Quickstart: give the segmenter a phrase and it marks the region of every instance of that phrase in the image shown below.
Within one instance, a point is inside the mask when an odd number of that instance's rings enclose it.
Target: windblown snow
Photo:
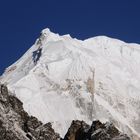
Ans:
[[[94,37],[83,41],[71,38],[70,35],[65,35],[61,36],[52,32],[48,29],[44,29],[41,34],[41,35],[36,41],[34,45],[15,63],[6,69],[5,73],[1,76],[1,81],[7,84],[9,88],[24,104],[24,109],[31,115],[33,115],[45,123],[48,122],[52,122],[54,129],[63,136],[66,132],[72,120],[83,120],[89,123],[94,119],[98,119],[104,121],[108,120],[113,122],[120,130],[132,136],[136,135],[140,137],[140,74],[140,45],[136,44],[129,44],[118,40],[103,36]]]

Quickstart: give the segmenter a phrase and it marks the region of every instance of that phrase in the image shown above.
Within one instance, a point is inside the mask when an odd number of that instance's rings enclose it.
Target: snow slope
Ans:
[[[70,35],[61,36],[52,32],[48,29],[44,29],[41,34],[41,35],[36,41],[34,45],[15,63],[6,69],[5,73],[1,77],[1,81],[7,84],[9,88],[24,104],[25,110],[30,114],[35,116],[43,122],[52,122],[54,129],[62,135],[63,137],[73,119],[85,120],[88,124],[94,119],[107,120],[112,121],[120,130],[133,136],[135,135],[140,137],[140,85],[140,75],[139,71],[140,67],[140,45],[136,44],[130,44],[114,39],[103,36],[94,37],[83,41],[71,38]]]

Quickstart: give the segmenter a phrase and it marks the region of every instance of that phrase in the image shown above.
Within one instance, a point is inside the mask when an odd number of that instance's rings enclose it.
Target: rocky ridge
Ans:
[[[100,120],[94,121],[93,122],[91,126],[87,125],[84,121],[80,121],[76,120],[77,121],[73,121],[66,135],[65,136],[64,140],[130,140],[130,139],[127,135],[120,133],[118,129],[111,123],[108,122],[104,124],[99,121]]]
[[[12,140],[10,139],[17,140],[59,140],[60,138],[58,134],[54,132],[53,127],[52,129],[51,123],[43,124],[41,123],[43,122],[38,121],[38,119],[32,116],[30,116],[24,111],[22,102],[14,96],[9,94],[8,95],[8,90],[6,86],[4,85],[0,85],[0,135],[0,140]]]

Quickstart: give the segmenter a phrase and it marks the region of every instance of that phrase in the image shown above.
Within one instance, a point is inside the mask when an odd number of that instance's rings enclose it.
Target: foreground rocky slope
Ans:
[[[55,133],[51,125],[51,123],[48,123],[44,125],[36,118],[32,116],[30,116],[24,111],[22,102],[14,96],[13,95],[9,95],[7,87],[4,85],[0,85],[0,140],[58,140],[62,140],[59,135]],[[125,135],[120,135],[120,132],[111,124],[102,124],[101,122],[97,121],[93,122],[92,126],[91,127],[84,122],[82,121],[73,121],[64,139],[63,140],[131,140]]]
[[[130,138],[128,136],[121,133],[115,128],[113,124],[109,123],[102,124],[100,121],[93,121],[92,125],[91,126],[87,125],[84,121],[80,121],[76,120],[78,121],[73,121],[64,139],[65,140],[130,140]]]
[[[48,123],[44,125],[36,118],[32,116],[29,116],[23,109],[22,102],[14,96],[8,94],[8,91],[6,86],[4,85],[0,85],[0,140],[56,140],[60,139],[59,135],[58,134],[54,132],[50,123]]]

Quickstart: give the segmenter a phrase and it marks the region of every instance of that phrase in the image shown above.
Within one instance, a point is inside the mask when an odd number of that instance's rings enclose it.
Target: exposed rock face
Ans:
[[[8,94],[8,90],[6,86],[4,85],[0,85],[0,140],[41,140],[59,140],[60,138],[58,134],[54,132],[50,123],[48,123],[44,125],[36,118],[32,116],[30,116],[24,111],[22,102],[20,100],[13,96]]]
[[[130,140],[130,138],[126,135],[122,134],[118,131],[119,130],[115,128],[113,124],[109,123],[102,124],[100,121],[93,121],[92,125],[91,126],[87,125],[84,121],[80,121],[76,120],[78,121],[73,121],[65,137],[64,136],[64,140]]]

